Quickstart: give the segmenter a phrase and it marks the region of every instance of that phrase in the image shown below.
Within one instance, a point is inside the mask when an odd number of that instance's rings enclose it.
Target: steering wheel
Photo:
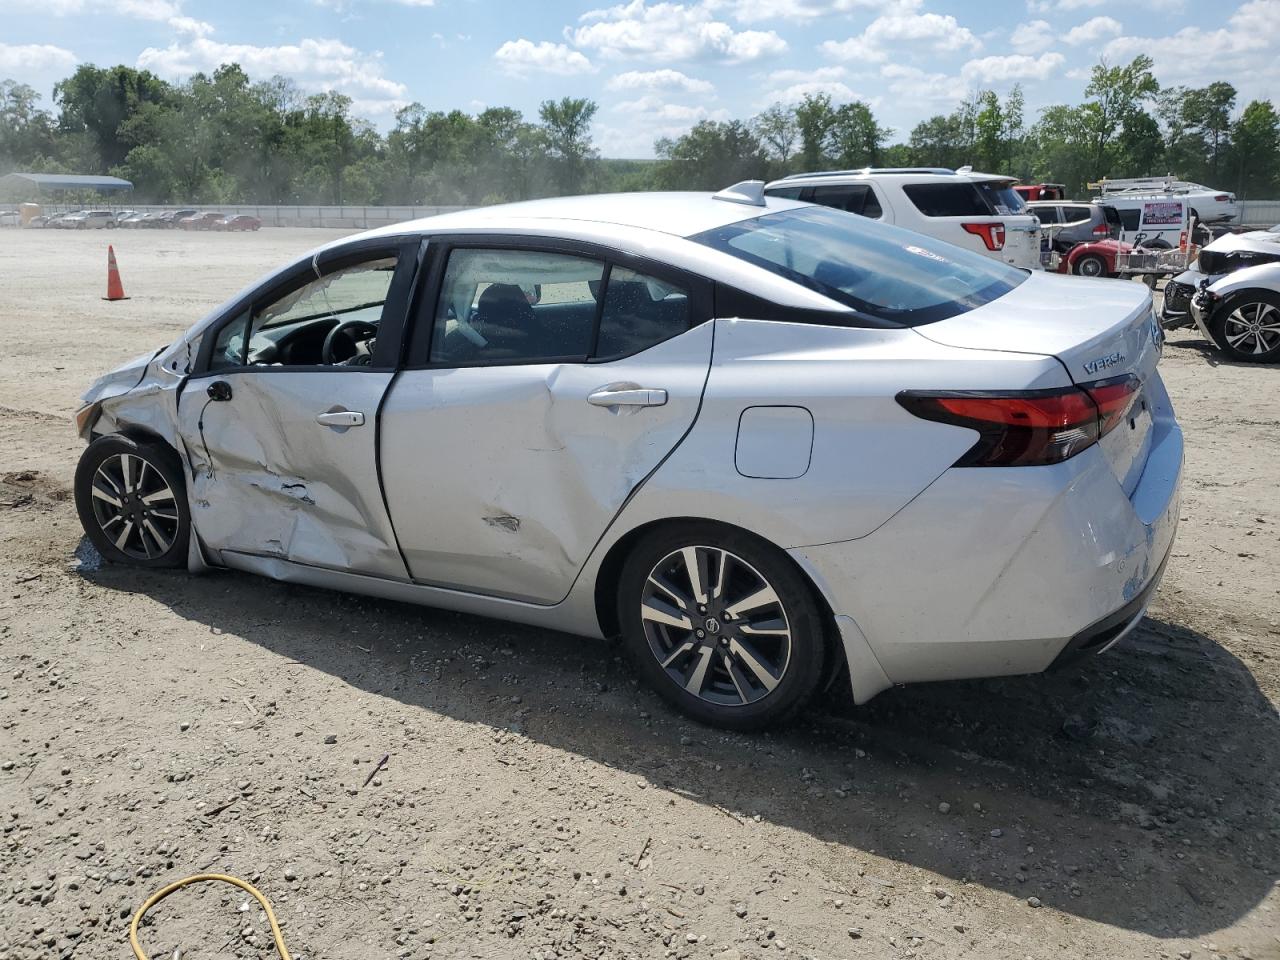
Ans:
[[[369,363],[372,358],[367,356],[361,361],[358,356],[360,352],[360,343],[376,337],[378,330],[376,325],[364,319],[350,319],[336,324],[327,334],[322,347],[322,362],[329,365],[341,363],[355,359],[359,362]],[[344,356],[338,357],[336,353],[340,344],[344,345]]]

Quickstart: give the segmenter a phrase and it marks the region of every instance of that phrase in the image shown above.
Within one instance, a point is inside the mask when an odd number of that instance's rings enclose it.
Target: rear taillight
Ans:
[[[979,439],[954,466],[1030,466],[1054,464],[1069,459],[1096,442],[1126,418],[1140,390],[1140,381],[1131,374],[1078,387],[1046,390],[1006,392],[965,391],[951,392],[905,391],[896,396],[900,405],[921,419],[974,429],[979,433]]]
[[[1107,237],[1110,231],[1109,227],[1104,223],[1095,225],[1092,229],[1092,235],[1096,237]]]
[[[1213,199],[1217,202],[1227,202],[1233,199],[1230,195],[1223,194],[1221,195],[1216,195]]]
[[[1001,251],[1005,243],[1005,227],[1003,223],[996,223],[986,222],[984,223],[965,223],[961,225],[966,232],[980,237],[989,251]]]

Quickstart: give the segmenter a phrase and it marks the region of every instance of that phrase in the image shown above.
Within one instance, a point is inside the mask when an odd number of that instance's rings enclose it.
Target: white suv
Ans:
[[[1039,219],[1029,211],[1024,200],[1013,188],[1014,178],[973,172],[964,167],[957,171],[944,168],[868,168],[860,170],[818,172],[792,175],[766,185],[765,194],[816,203],[887,222],[970,249],[1018,267],[1038,270],[1043,266]]]

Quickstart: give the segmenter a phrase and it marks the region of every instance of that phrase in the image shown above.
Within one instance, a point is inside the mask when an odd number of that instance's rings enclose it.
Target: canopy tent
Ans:
[[[81,175],[31,173],[10,173],[0,178],[0,192],[11,194],[21,193],[33,196],[43,196],[56,193],[78,192],[95,192],[103,194],[128,192],[134,188],[131,182],[117,177]]]

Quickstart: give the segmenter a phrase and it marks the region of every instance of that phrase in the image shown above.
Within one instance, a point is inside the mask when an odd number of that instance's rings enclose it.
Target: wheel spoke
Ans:
[[[663,668],[669,668],[677,659],[693,650],[695,645],[692,641],[686,641],[675,649],[662,663]]]
[[[112,506],[118,509],[122,507],[121,501],[115,496],[105,490],[95,482],[91,488],[91,495],[96,498],[100,499]]]
[[[776,618],[754,624],[744,623],[738,627],[740,633],[747,636],[769,637],[784,636],[789,636],[790,631],[784,621]]]
[[[124,524],[123,530],[114,542],[116,547],[123,551],[124,545],[134,528],[134,524],[132,520],[127,520]]]
[[[690,546],[683,548],[682,553],[693,596],[696,603],[705,605],[708,601],[705,585],[704,566],[707,550]]]
[[[134,493],[136,489],[132,464],[135,458],[127,454],[122,454],[118,457],[121,463],[121,470],[125,493]]]
[[[777,685],[780,678],[775,676],[765,665],[754,650],[740,640],[730,641],[730,651],[751,673],[766,690],[771,692]]]
[[[112,492],[118,497],[122,494],[121,486],[105,469],[106,465],[105,463],[99,467],[96,477],[101,479],[110,487]]]
[[[772,587],[765,583],[764,585],[748,596],[726,607],[726,612],[737,618],[741,617],[746,613],[772,603],[778,603],[779,599]]]
[[[693,605],[693,600],[687,593],[669,583],[665,578],[659,576],[656,572],[648,577],[648,582],[661,591],[663,595],[668,596],[675,601],[681,610],[689,610]]]
[[[731,680],[739,697],[744,704],[749,702],[750,698],[732,658],[727,652],[722,654],[723,665]]]
[[[167,552],[171,545],[171,541],[163,535],[162,535],[149,518],[143,521],[143,526],[155,542],[161,554]]]
[[[165,487],[146,495],[141,498],[142,502],[148,504],[172,501],[175,499],[171,490],[166,485]]]
[[[658,598],[650,598],[642,603],[641,614],[642,618],[648,621],[687,630],[693,630],[692,621],[686,615],[664,603]]]
[[[179,518],[175,512],[173,514],[162,512],[158,510],[151,510],[151,516],[158,519],[173,522],[177,522]]]
[[[696,695],[700,694],[705,684],[707,672],[711,662],[713,651],[708,647],[701,647],[699,653],[699,659],[685,684],[685,688]]]

